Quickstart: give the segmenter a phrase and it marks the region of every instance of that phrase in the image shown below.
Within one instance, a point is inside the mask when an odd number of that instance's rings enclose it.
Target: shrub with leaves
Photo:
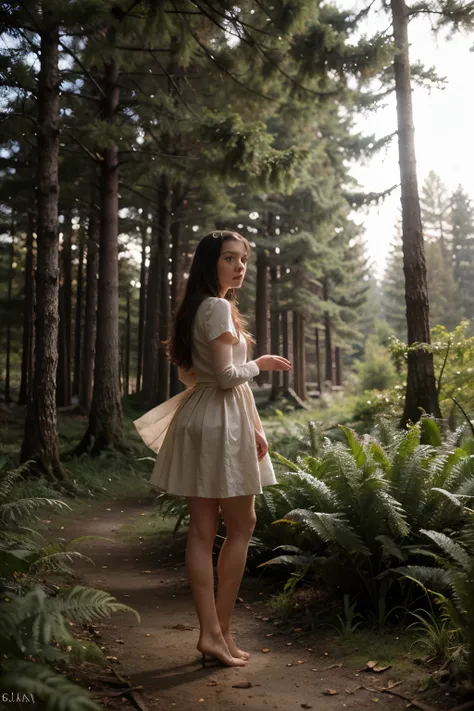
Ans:
[[[441,610],[441,625],[445,635],[449,637],[450,645],[445,652],[448,658],[454,658],[458,664],[464,662],[471,681],[474,683],[474,528],[473,511],[468,509],[469,520],[455,539],[437,531],[424,529],[421,533],[430,541],[426,545],[427,552],[432,556],[433,564],[429,566],[413,565],[398,568],[398,572],[407,578],[420,584],[428,595],[433,595]],[[433,636],[432,623],[428,627],[428,637]]]
[[[372,434],[359,437],[350,428],[342,427],[347,444],[329,441],[314,425],[310,425],[311,453],[300,456],[293,462],[277,454],[276,458],[283,468],[278,485],[268,488],[258,500],[256,543],[261,547],[276,548],[278,555],[267,561],[266,565],[306,566],[314,578],[338,595],[347,593],[373,615],[375,624],[383,625],[389,610],[401,604],[407,606],[409,592],[396,584],[397,578],[391,571],[403,561],[422,555],[420,529],[432,528],[442,532],[458,530],[467,518],[458,496],[474,497],[474,461],[472,440],[464,441],[463,429],[447,436],[443,441],[437,423],[426,417],[408,431],[400,431],[384,419],[380,421]]]

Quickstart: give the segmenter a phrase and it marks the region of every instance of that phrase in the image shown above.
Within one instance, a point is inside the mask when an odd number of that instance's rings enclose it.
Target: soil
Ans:
[[[235,613],[234,631],[239,644],[252,655],[246,668],[228,668],[216,665],[202,667],[195,645],[198,637],[197,620],[185,576],[183,535],[174,539],[170,536],[133,540],[124,533],[123,527],[150,510],[152,500],[105,502],[92,508],[90,518],[85,515],[51,522],[49,528],[53,536],[60,536],[70,540],[79,535],[103,536],[109,539],[88,539],[75,547],[92,559],[95,565],[83,561],[79,567],[80,583],[107,591],[119,601],[133,607],[141,616],[140,624],[131,613],[118,612],[103,623],[89,626],[90,635],[104,648],[110,664],[108,672],[85,663],[78,672],[84,684],[92,689],[95,698],[110,708],[140,708],[144,711],[171,710],[189,711],[197,709],[236,711],[262,711],[266,709],[312,709],[316,711],[337,711],[376,708],[380,711],[398,711],[407,707],[407,702],[380,690],[395,678],[385,674],[359,673],[316,643],[296,634],[291,635],[265,618],[265,601],[253,583],[244,581]],[[144,687],[134,694],[121,694],[116,673],[134,687]]]

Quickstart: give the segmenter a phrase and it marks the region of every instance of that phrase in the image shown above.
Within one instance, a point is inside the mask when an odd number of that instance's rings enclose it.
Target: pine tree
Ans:
[[[451,197],[451,222],[453,270],[461,304],[462,315],[474,323],[474,282],[473,278],[474,270],[474,208],[470,199],[460,185]]]

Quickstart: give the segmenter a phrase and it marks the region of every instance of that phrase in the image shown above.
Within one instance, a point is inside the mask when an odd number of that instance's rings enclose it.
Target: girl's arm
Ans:
[[[233,337],[231,333],[227,332],[217,338],[211,341],[211,354],[214,371],[219,388],[225,390],[247,382],[258,375],[260,371],[258,366],[254,360],[241,365],[233,365]]]

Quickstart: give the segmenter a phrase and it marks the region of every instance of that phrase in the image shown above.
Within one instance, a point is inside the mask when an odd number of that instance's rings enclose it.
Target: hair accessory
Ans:
[[[219,232],[213,232],[212,236],[216,239],[221,237],[221,233]]]

